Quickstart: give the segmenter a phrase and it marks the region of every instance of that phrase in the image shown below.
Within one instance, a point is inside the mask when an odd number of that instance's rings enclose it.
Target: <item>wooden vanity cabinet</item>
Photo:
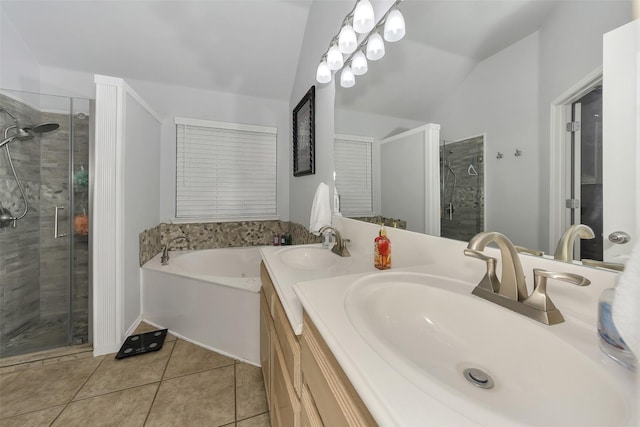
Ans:
[[[305,312],[301,342],[303,383],[303,390],[309,390],[309,399],[313,406],[305,402],[305,397],[303,393],[303,407],[315,408],[322,423],[321,425],[334,427],[351,426],[356,427],[363,426],[376,426],[377,424],[364,404],[313,323]],[[308,424],[316,426],[318,424]]]
[[[260,350],[262,370],[269,407],[272,427],[301,427],[301,409],[302,379],[300,359],[300,346],[298,338],[291,327],[283,307],[264,264],[261,264],[261,279],[262,283],[261,300]]]
[[[260,312],[260,356],[272,427],[307,427],[376,426],[375,421],[361,400],[313,323],[305,313],[302,336],[296,336],[291,326],[269,275],[263,262],[261,266],[261,279],[262,283]]]

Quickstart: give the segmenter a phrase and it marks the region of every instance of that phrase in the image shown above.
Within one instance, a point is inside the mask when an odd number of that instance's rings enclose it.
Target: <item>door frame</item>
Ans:
[[[571,135],[566,129],[566,123],[571,121],[571,110],[572,104],[603,83],[603,69],[601,65],[579,81],[550,103],[550,135],[549,158],[550,171],[549,190],[549,246],[546,253],[554,253],[556,244],[568,226],[565,213],[566,190],[570,185],[570,177],[566,170],[568,158],[566,144]]]

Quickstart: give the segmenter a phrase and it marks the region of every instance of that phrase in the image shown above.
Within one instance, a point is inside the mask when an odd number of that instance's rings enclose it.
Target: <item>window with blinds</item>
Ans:
[[[176,218],[182,219],[199,218],[221,219],[262,218],[276,215],[276,148],[277,128],[180,118],[176,118],[177,147],[176,160]]]
[[[372,138],[346,135],[336,135],[334,143],[335,183],[340,199],[340,212],[347,215],[367,216],[373,214],[372,183]]]

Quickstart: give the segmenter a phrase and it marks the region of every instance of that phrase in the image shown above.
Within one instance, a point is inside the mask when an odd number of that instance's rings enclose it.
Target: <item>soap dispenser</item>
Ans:
[[[615,292],[615,288],[610,288],[603,291],[598,304],[598,333],[600,341],[600,348],[605,354],[620,364],[631,370],[636,369],[636,358],[620,335],[613,321],[612,314],[612,305]]]
[[[374,264],[375,268],[382,270],[391,269],[391,243],[386,235],[386,231],[383,224],[381,224],[381,229],[380,229],[378,237],[375,238],[374,243]]]

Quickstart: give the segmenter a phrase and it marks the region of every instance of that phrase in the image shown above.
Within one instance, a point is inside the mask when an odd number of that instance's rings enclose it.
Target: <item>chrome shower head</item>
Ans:
[[[46,122],[41,124],[25,127],[20,130],[28,131],[32,131],[38,133],[43,133],[53,131],[59,128],[60,124],[53,122]]]

